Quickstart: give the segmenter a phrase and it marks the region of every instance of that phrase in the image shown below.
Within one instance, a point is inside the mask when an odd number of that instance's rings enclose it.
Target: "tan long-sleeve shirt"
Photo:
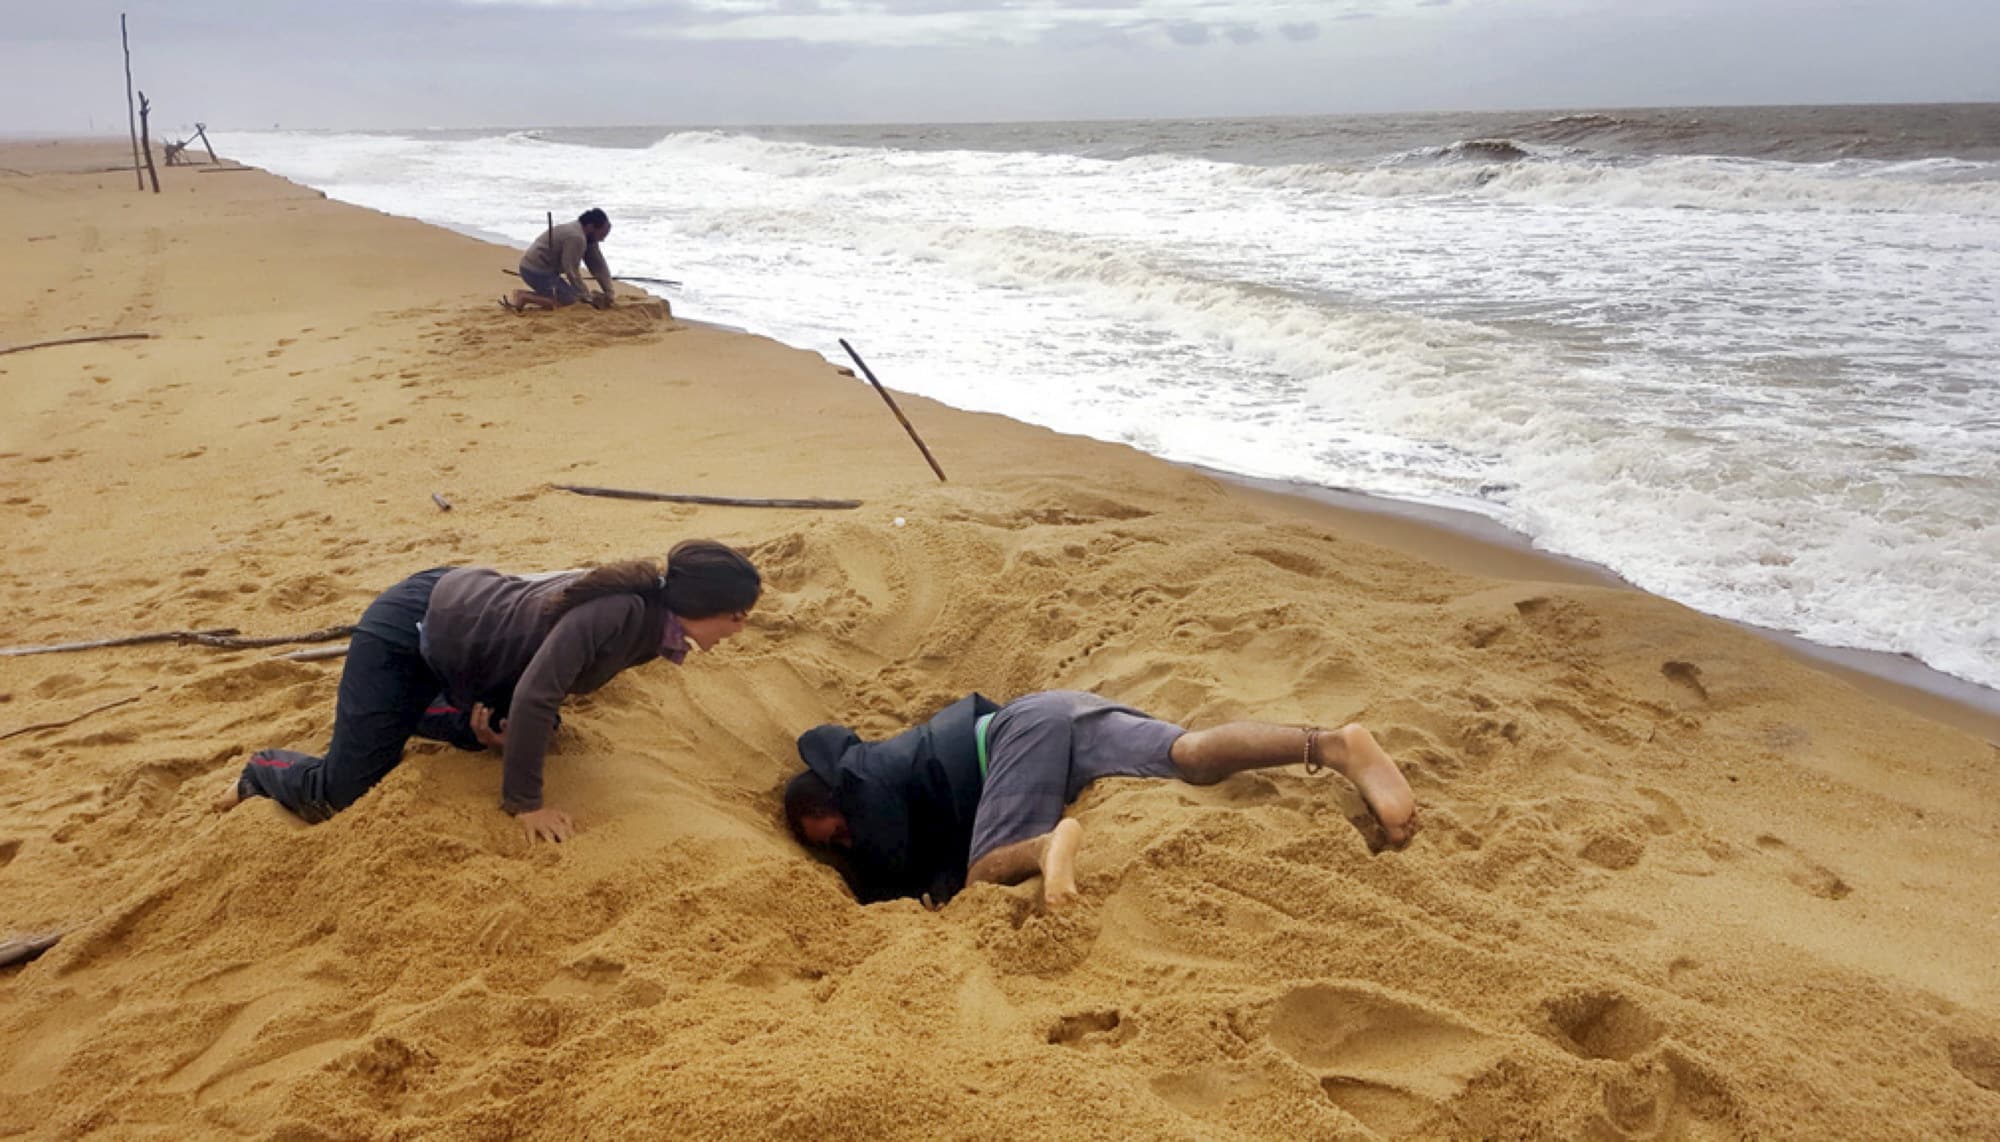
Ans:
[[[588,293],[580,275],[579,265],[587,266],[606,295],[613,295],[613,280],[599,244],[587,238],[580,222],[569,222],[556,225],[539,235],[524,254],[519,265],[522,269],[547,274],[560,274],[582,293]]]

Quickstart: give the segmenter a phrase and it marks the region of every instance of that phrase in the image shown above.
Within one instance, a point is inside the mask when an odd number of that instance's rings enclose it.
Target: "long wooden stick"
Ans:
[[[218,162],[211,143],[205,133],[205,123],[196,122],[196,134],[201,138],[208,155],[208,159],[211,164]]]
[[[121,12],[121,41],[124,52],[124,63],[128,102],[128,125],[130,129],[132,153],[133,157],[132,167],[137,183],[137,189],[143,192],[145,185],[143,176],[141,172],[136,112],[134,108],[129,43],[126,24],[126,14]]]
[[[582,495],[631,500],[685,503],[727,506],[837,510],[850,510],[862,506],[862,500],[742,498],[692,494],[665,493],[552,483],[553,488]]]
[[[156,336],[149,332],[129,332],[123,333],[88,335],[60,338],[0,348],[0,355],[14,353],[37,348],[91,342],[136,339],[149,339]]]
[[[651,277],[624,275],[613,275],[613,280],[631,283],[646,284],[651,284],[677,288],[681,287],[683,283],[677,280]],[[502,273],[519,278],[518,270],[509,268],[503,268]]]
[[[67,727],[94,714],[138,701],[141,695],[134,695],[95,707],[68,719],[25,726],[0,735],[0,741],[37,731]]]
[[[151,104],[142,90],[139,94],[140,107],[139,112],[142,150],[145,159],[147,172],[150,178],[152,190],[156,194],[160,193],[160,188],[150,146],[148,118]]]
[[[224,649],[243,649],[308,642],[321,642],[349,636],[357,629],[351,625],[339,625],[300,634],[260,637],[241,637],[237,628],[221,628],[156,632],[97,640],[22,647],[0,648],[0,656],[23,656],[169,642],[180,644],[191,643]]]
[[[945,474],[917,432],[892,397],[849,343],[843,338],[838,342],[853,360],[889,407],[921,452],[929,465],[941,482],[948,482]]]
[[[238,633],[237,628],[216,628],[203,631],[170,631],[77,642],[22,647],[0,648],[0,656],[22,656],[168,642],[186,642],[200,635],[215,636],[230,636]]]

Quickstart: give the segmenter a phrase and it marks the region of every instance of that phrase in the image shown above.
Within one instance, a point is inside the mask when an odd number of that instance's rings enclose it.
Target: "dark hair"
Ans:
[[[807,770],[793,777],[786,786],[784,797],[786,820],[792,834],[799,843],[808,847],[815,847],[807,840],[804,830],[804,820],[810,817],[839,816],[841,812],[833,789],[813,771]]]
[[[610,224],[607,214],[601,208],[590,208],[578,216],[579,223],[585,226],[606,226]]]
[[[658,602],[682,618],[699,619],[751,609],[761,593],[761,576],[749,559],[736,550],[713,540],[687,540],[676,545],[668,554],[664,571],[656,561],[641,559],[603,565],[587,571],[550,599],[547,610],[551,622],[578,606],[602,597],[631,593]]]

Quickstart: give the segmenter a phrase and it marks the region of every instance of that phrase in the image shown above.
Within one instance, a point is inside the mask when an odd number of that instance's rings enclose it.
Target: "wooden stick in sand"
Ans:
[[[38,348],[81,343],[136,339],[149,339],[156,336],[149,332],[127,332],[121,333],[86,335],[53,339],[13,346],[0,347],[0,355],[25,351]]]
[[[0,941],[0,967],[33,960],[57,944],[61,938],[60,932],[17,934]]]
[[[666,493],[552,483],[553,488],[581,495],[630,500],[728,506],[833,510],[850,510],[862,506],[862,500],[742,498],[692,494]]]
[[[339,625],[299,634],[258,637],[241,637],[237,628],[221,628],[156,632],[105,639],[35,646],[0,648],[0,656],[23,656],[168,642],[198,644],[223,649],[244,649],[309,642],[322,642],[349,636],[357,629],[352,625]]]
[[[208,161],[212,164],[219,161],[208,138],[205,133],[205,124],[199,122],[195,124],[196,134],[201,140],[208,155]]]
[[[129,704],[138,701],[141,695],[134,695],[92,708],[70,718],[57,721],[33,724],[15,729],[0,735],[0,740],[6,740],[18,736],[42,730],[64,728],[97,713]]]
[[[947,482],[946,476],[917,432],[887,390],[879,381],[851,345],[844,339],[840,339],[839,343],[857,365],[891,410],[920,450],[929,465],[941,482]]]
[[[147,173],[150,178],[152,190],[156,194],[160,193],[160,188],[150,146],[148,119],[151,103],[141,90],[139,96],[139,113],[142,150],[144,155]]]
[[[140,163],[138,129],[133,100],[133,86],[131,72],[129,41],[126,25],[126,13],[121,13],[120,20],[128,103],[128,125],[130,129],[132,154],[133,158],[132,167],[137,183],[137,189],[143,192],[145,185]]]

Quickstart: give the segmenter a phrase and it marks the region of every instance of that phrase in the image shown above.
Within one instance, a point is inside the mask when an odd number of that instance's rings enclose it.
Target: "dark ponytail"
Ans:
[[[713,540],[688,540],[676,545],[669,553],[665,570],[654,560],[632,560],[603,565],[589,570],[550,599],[547,613],[552,623],[576,607],[599,598],[630,593],[661,604],[680,617],[697,619],[751,609],[761,592],[760,574],[744,555]]]

